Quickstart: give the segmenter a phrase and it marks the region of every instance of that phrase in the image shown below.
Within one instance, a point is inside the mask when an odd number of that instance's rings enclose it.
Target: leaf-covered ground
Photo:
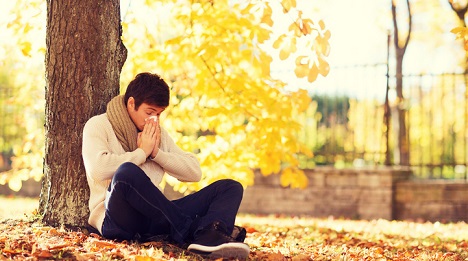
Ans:
[[[264,216],[240,214],[237,219],[237,223],[247,228],[248,234],[246,241],[251,247],[250,260],[401,260],[468,260],[468,224],[463,222],[444,224],[440,223],[375,220],[371,221],[282,216]],[[0,223],[0,260],[159,260],[203,260],[202,256],[194,255],[166,242],[150,242],[146,243],[109,241],[85,231],[73,231],[62,228],[47,227],[34,220],[33,214],[26,214],[23,218],[3,219]]]

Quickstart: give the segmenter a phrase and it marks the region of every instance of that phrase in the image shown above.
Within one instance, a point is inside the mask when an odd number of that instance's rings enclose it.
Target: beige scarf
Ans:
[[[123,95],[120,95],[113,98],[107,105],[107,116],[119,141],[126,152],[135,150],[138,148],[137,144],[138,130],[129,115],[125,104]]]

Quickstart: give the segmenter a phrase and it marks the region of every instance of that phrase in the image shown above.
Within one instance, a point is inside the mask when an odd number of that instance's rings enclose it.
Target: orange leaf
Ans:
[[[51,228],[48,232],[48,234],[54,235],[58,235],[56,236],[63,234],[61,233],[59,231],[58,232],[56,228]]]
[[[97,240],[91,243],[96,247],[101,248],[116,248],[117,246],[116,244],[111,242],[101,240]]]
[[[47,246],[48,250],[54,250],[61,249],[66,247],[71,246],[71,244],[65,243],[61,243],[59,244],[55,244],[51,245],[53,244]]]
[[[272,253],[267,256],[267,260],[277,261],[286,260],[286,259],[283,254],[282,254],[279,252],[275,253]]]
[[[40,252],[36,252],[34,255],[39,258],[49,258],[53,256],[51,252],[48,250],[40,250]]]
[[[258,231],[254,228],[252,227],[249,227],[245,228],[247,233],[253,233]]]
[[[101,239],[101,236],[97,234],[93,233],[90,233],[90,236],[94,238]]]

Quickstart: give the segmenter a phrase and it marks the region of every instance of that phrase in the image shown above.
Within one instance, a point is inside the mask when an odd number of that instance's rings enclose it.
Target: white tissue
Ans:
[[[148,118],[146,119],[148,120],[153,119],[156,123],[158,121],[158,117],[156,116],[151,116]]]

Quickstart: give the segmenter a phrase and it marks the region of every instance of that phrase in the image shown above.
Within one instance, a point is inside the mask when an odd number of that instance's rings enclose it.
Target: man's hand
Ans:
[[[143,149],[147,157],[150,156],[155,146],[157,138],[155,137],[158,136],[159,138],[160,134],[156,135],[156,132],[159,128],[158,124],[154,121],[152,120],[148,120],[145,125],[143,129],[143,131],[138,134],[137,144],[139,148]]]
[[[159,147],[161,140],[161,131],[159,123],[159,121],[157,122],[156,131],[156,141],[150,156],[151,159],[155,158],[157,154],[159,151]]]

